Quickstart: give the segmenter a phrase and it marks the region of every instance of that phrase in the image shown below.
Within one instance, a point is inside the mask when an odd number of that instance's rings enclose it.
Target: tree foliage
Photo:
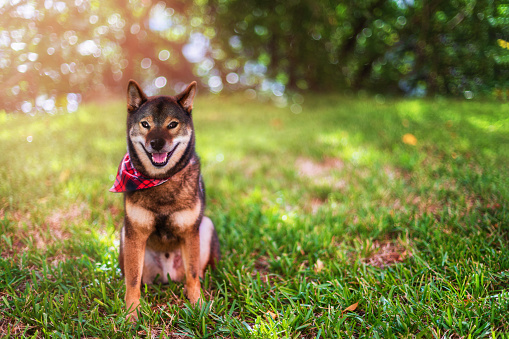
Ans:
[[[419,0],[314,1],[309,0],[271,1],[209,0],[208,7],[213,26],[218,28],[218,42],[230,58],[255,60],[267,67],[269,75],[291,88],[324,90],[345,88],[400,92],[413,95],[436,94],[458,95],[467,92],[489,92],[495,87],[507,87],[507,64],[496,42],[498,37],[507,36],[508,6],[489,0],[465,0],[461,1]]]
[[[184,0],[154,2],[147,0],[101,2],[97,0],[9,0],[0,3],[0,99],[5,110],[41,111],[54,112],[61,106],[74,111],[82,94],[92,96],[123,88],[129,78],[141,79],[150,94],[165,86],[180,86],[196,77],[201,77],[201,84],[216,93],[224,89],[251,88],[281,96],[287,89],[329,91],[362,89],[385,93],[389,92],[410,95],[463,95],[469,99],[475,94],[504,93],[508,86],[509,42],[509,5],[500,1],[488,0],[340,0],[205,0],[193,3]]]
[[[192,77],[191,66],[182,55],[182,48],[187,41],[191,27],[187,13],[188,7],[184,1],[172,1],[172,8],[167,7],[163,1],[155,4],[145,0],[102,2],[97,0],[25,1],[13,0],[0,6],[0,97],[5,110],[42,111],[55,112],[58,107],[67,106],[71,111],[76,109],[81,94],[93,96],[110,92],[118,87],[124,88],[128,78],[153,79],[163,75],[164,79],[160,79],[159,84],[164,85],[167,81],[165,75],[181,81],[189,81]],[[150,92],[155,92],[157,88],[152,81],[146,84]]]

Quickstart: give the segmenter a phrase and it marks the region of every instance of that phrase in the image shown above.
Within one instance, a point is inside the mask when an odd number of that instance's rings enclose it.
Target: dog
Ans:
[[[199,278],[203,278],[206,267],[211,266],[213,270],[221,257],[217,233],[211,220],[204,215],[205,203],[205,190],[200,171],[200,162],[195,150],[195,133],[192,117],[193,100],[196,92],[196,82],[192,82],[183,92],[175,96],[157,96],[147,97],[135,80],[130,80],[127,91],[127,153],[122,161],[114,184],[110,191],[117,192],[124,192],[124,222],[120,234],[119,265],[124,276],[126,289],[125,300],[129,319],[134,321],[138,318],[137,311],[140,301],[140,284],[167,283],[171,281],[184,282],[187,295],[192,305],[201,302],[201,287]]]

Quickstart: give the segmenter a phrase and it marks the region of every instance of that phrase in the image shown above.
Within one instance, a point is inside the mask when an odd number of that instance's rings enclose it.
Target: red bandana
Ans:
[[[128,192],[154,187],[162,184],[169,179],[153,179],[145,177],[134,168],[130,159],[129,153],[127,153],[120,164],[114,185],[108,190],[111,192]]]

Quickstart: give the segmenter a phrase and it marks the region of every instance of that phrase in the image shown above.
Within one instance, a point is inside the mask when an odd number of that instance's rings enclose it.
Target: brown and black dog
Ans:
[[[164,283],[184,280],[188,298],[193,305],[199,302],[201,293],[200,278],[209,264],[213,269],[220,258],[219,240],[213,224],[209,218],[203,215],[205,207],[205,193],[200,171],[200,162],[195,150],[195,134],[191,112],[196,89],[196,82],[191,83],[183,92],[176,96],[159,96],[147,97],[135,81],[131,80],[128,85],[127,98],[127,142],[128,152],[122,163],[127,163],[138,177],[122,180],[120,168],[116,183],[123,187],[124,196],[125,218],[120,237],[119,265],[125,278],[126,290],[125,300],[131,320],[137,319],[137,309],[140,303],[140,287],[142,282],[148,284],[155,282]]]

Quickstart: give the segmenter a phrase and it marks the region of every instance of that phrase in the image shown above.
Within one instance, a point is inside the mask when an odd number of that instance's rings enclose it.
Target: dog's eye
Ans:
[[[150,127],[151,126],[147,123],[149,122],[143,121],[142,120],[141,124],[144,128],[149,129]]]
[[[173,129],[177,127],[178,123],[179,122],[173,121],[170,123],[169,123],[168,127],[169,129]]]

